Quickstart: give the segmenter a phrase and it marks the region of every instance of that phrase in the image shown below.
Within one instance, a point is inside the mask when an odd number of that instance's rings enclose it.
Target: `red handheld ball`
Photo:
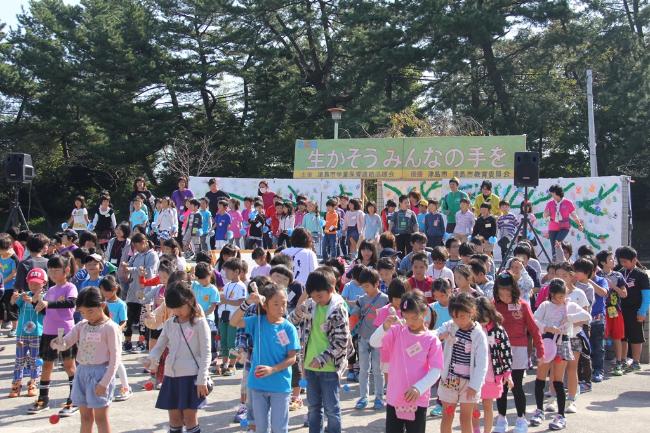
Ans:
[[[139,341],[140,343],[144,343],[146,340],[144,335],[140,335],[139,337]]]
[[[562,361],[561,357],[559,355],[555,357],[554,360],[555,363],[561,363]]]
[[[59,422],[60,418],[58,414],[54,414],[49,417],[49,422],[52,424],[57,424]]]
[[[449,406],[445,409],[445,413],[448,415],[453,415],[455,411],[455,407],[451,406]]]
[[[473,412],[473,418],[478,419],[479,419],[481,414],[479,410],[477,409],[476,408]]]
[[[144,389],[148,391],[150,391],[154,389],[154,384],[150,381],[149,381],[144,384]]]

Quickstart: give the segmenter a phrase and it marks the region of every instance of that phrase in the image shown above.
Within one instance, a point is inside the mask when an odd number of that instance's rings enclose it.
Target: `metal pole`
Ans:
[[[337,140],[338,138],[338,120],[334,120],[334,139]]]
[[[596,148],[595,131],[594,114],[593,105],[592,70],[588,69],[586,72],[587,78],[587,87],[588,109],[588,118],[589,140],[590,171],[592,177],[597,177],[598,173]]]

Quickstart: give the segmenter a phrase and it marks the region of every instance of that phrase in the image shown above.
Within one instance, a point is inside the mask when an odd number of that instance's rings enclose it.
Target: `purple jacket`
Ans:
[[[184,204],[186,199],[195,197],[190,189],[186,189],[182,191],[176,190],[172,193],[171,198],[175,205],[179,215],[183,213],[185,210]]]

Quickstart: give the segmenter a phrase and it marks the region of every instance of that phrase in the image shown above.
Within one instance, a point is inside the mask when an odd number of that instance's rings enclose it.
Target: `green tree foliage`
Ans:
[[[159,195],[171,192],[176,174],[195,174],[209,166],[220,176],[285,177],[291,174],[295,138],[330,137],[332,125],[326,109],[337,105],[346,109],[340,135],[354,137],[461,130],[492,134],[528,134],[528,147],[544,154],[542,171],[545,176],[588,174],[585,70],[593,68],[597,141],[601,175],[627,174],[646,177],[650,159],[650,56],[647,52],[650,8],[646,0],[463,0],[373,0],[82,0],[79,6],[68,6],[60,0],[33,0],[12,31],[0,26],[0,150],[32,153],[39,174],[32,191],[44,210],[58,217],[69,212],[70,197],[81,192],[93,199],[101,189],[110,189],[121,208],[135,176],[145,175]],[[211,150],[209,165],[197,157],[207,145]],[[176,164],[182,154],[192,155],[190,164]],[[173,147],[183,142],[182,151]]]

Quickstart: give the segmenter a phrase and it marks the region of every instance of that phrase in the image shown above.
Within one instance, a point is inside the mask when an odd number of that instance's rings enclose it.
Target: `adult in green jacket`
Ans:
[[[446,227],[446,233],[453,233],[456,225],[456,214],[460,209],[460,201],[463,197],[469,200],[468,194],[459,190],[459,178],[454,177],[449,180],[449,187],[450,191],[441,199],[441,211],[446,217],[447,224]]]

